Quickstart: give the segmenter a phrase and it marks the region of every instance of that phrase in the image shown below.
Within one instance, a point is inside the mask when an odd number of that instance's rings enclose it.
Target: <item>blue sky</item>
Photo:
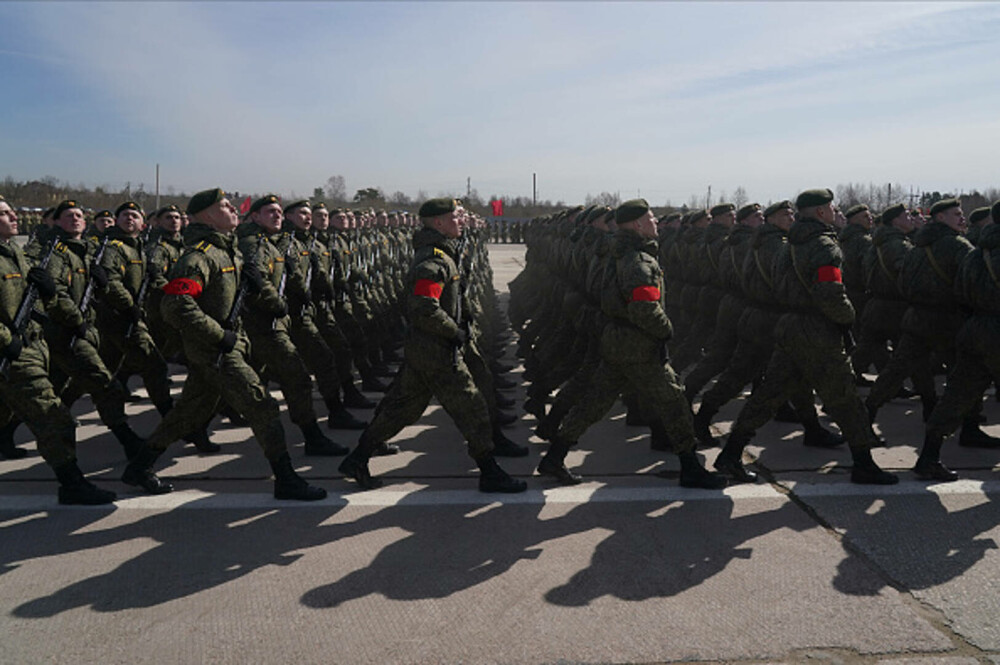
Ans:
[[[991,3],[723,3],[529,3],[306,3],[4,2],[0,4],[0,177],[59,179],[120,188],[128,181],[152,187],[156,163],[161,164],[161,190],[191,191],[217,185],[241,191],[308,194],[334,173],[345,176],[349,192],[369,185],[410,194],[464,193],[467,176],[481,195],[531,195],[531,173],[538,173],[539,198],[574,203],[605,190],[680,205],[712,186],[714,195],[742,186],[761,202],[794,196],[802,188],[850,182],[891,182],[928,190],[966,190],[1000,185],[993,165],[1000,146],[1000,5]]]

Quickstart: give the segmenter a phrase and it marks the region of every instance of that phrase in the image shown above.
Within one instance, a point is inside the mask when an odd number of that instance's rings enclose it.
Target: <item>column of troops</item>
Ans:
[[[121,480],[154,495],[169,492],[173,487],[155,474],[152,466],[172,442],[183,438],[205,455],[221,449],[209,439],[209,422],[220,413],[251,428],[273,471],[276,499],[321,500],[327,492],[306,482],[292,467],[277,403],[266,387],[271,380],[281,389],[292,423],[301,430],[306,455],[344,456],[350,449],[328,437],[320,428],[312,397],[314,384],[326,407],[328,428],[363,430],[362,443],[341,467],[368,486],[376,482],[367,472],[367,458],[399,452],[388,442],[401,418],[387,398],[370,426],[346,409],[374,409],[377,405],[360,391],[398,393],[399,384],[415,380],[406,368],[429,349],[407,347],[408,360],[398,372],[389,365],[402,361],[400,346],[441,317],[440,297],[413,296],[413,259],[431,216],[420,231],[414,214],[328,209],[322,202],[296,201],[284,205],[272,194],[255,200],[242,220],[220,188],[197,193],[183,211],[171,205],[147,215],[136,202],[124,202],[114,211],[100,211],[89,224],[79,203],[68,199],[49,211],[22,250],[17,241],[17,212],[0,197],[0,403],[0,457],[19,458],[27,453],[14,445],[14,431],[23,422],[34,434],[39,452],[56,473],[60,504],[103,504],[115,500],[115,493],[90,483],[78,466],[72,403],[89,393],[103,422],[116,437],[128,462]],[[484,472],[481,487],[489,491],[517,491],[517,484],[496,466],[492,454],[527,454],[499,431],[516,417],[499,410],[514,403],[496,391],[513,386],[499,365],[497,340],[503,329],[485,246],[489,236],[484,220],[468,216],[452,201],[451,215],[470,229],[462,244],[447,244],[451,266],[464,266],[451,289],[461,284],[465,308],[455,327],[464,345],[462,367],[473,366],[477,384],[465,390],[482,401],[489,427],[475,454]],[[162,420],[146,438],[130,427],[125,410],[128,377],[138,374]],[[186,364],[187,376],[178,400],[171,396],[168,362]],[[414,299],[423,311],[414,315]]]
[[[520,221],[509,221],[501,219],[495,219],[488,222],[489,238],[492,243],[513,243],[518,244],[524,242],[524,234],[525,224]]]
[[[959,446],[998,448],[1000,441],[981,430],[983,394],[1000,375],[1000,256],[991,255],[1000,240],[1000,203],[971,212],[968,222],[957,199],[939,200],[925,215],[900,203],[875,214],[864,204],[840,211],[829,189],[815,189],[769,206],[728,204],[655,218],[644,199],[629,201],[617,208],[581,206],[528,225],[526,268],[511,284],[510,316],[529,383],[525,410],[538,417],[537,435],[551,444],[537,471],[570,485],[582,480],[564,464],[566,455],[590,425],[604,417],[619,396],[628,409],[627,423],[649,425],[653,450],[674,451],[681,461],[680,484],[714,489],[730,482],[755,482],[757,474],[747,466],[743,451],[758,429],[773,418],[802,423],[805,445],[831,448],[847,444],[852,458],[851,481],[862,484],[895,484],[899,477],[876,466],[870,449],[886,444],[871,427],[881,406],[894,397],[913,397],[903,383],[909,378],[923,406],[925,438],[913,473],[924,480],[951,481],[959,476],[940,461],[943,440],[960,428]],[[712,423],[719,410],[752,386],[715,463],[715,472],[706,471],[695,453],[696,447],[717,445]],[[842,432],[836,435],[819,424],[815,395]],[[936,393],[934,372],[949,371],[942,396]],[[874,384],[863,375],[873,369],[879,374]],[[871,386],[863,400],[856,387]]]

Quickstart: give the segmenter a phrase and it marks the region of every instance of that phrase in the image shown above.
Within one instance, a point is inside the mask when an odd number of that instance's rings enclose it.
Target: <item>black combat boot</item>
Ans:
[[[363,433],[356,448],[341,462],[338,469],[345,477],[353,479],[362,490],[376,489],[383,485],[383,481],[372,476],[368,468],[368,461],[378,445],[367,437],[367,433]]]
[[[155,405],[155,407],[161,417],[165,417],[173,408],[173,401],[170,397],[164,401]]]
[[[7,459],[19,459],[23,458],[28,454],[26,450],[17,447],[14,442],[14,435],[17,428],[22,422],[18,419],[12,418],[9,423],[0,429],[0,457]]]
[[[948,468],[940,461],[940,452],[943,442],[943,436],[926,433],[924,444],[913,471],[918,478],[924,480],[931,480],[943,482],[951,482],[959,479],[959,474]]]
[[[122,480],[125,484],[142,488],[149,494],[156,495],[169,493],[173,491],[172,485],[159,479],[151,469],[161,452],[154,451],[144,445],[130,460],[123,473]]]
[[[538,474],[554,477],[561,485],[576,485],[583,482],[582,477],[570,471],[565,465],[565,458],[574,442],[567,442],[554,437],[549,449],[538,465],[537,470]]]
[[[681,467],[679,479],[680,486],[689,488],[710,489],[724,489],[728,484],[726,476],[720,473],[711,472],[705,469],[694,450],[683,452],[678,455]]]
[[[501,393],[494,391],[494,398],[496,405],[500,408],[509,408],[515,406],[517,402],[515,398],[506,396]],[[543,408],[544,411],[544,405]]]
[[[111,431],[122,446],[128,460],[132,460],[139,450],[143,448],[145,441],[134,432],[128,423],[123,422],[111,428]]]
[[[673,451],[673,447],[672,442],[667,432],[662,420],[658,420],[650,425],[651,436],[650,439],[650,446],[651,450],[662,452],[669,452]]]
[[[890,485],[897,484],[899,480],[897,476],[881,469],[873,460],[869,448],[852,448],[851,452],[853,460],[853,465],[851,475],[851,482],[857,484],[880,485]]]
[[[113,502],[117,497],[113,491],[105,490],[99,488],[86,479],[76,462],[71,461],[54,468],[55,473],[60,485],[58,491],[58,503],[65,505],[103,505]]]
[[[217,412],[229,421],[231,425],[238,427],[244,427],[249,425],[249,421],[242,416],[235,408],[224,402],[221,402]]]
[[[364,396],[358,389],[353,381],[348,382],[346,381],[341,385],[344,393],[343,402],[345,407],[360,409],[374,409],[377,403]]]
[[[792,405],[786,401],[777,410],[773,419],[774,421],[784,423],[797,424],[801,422],[801,420]]]
[[[936,395],[931,395],[930,397],[921,397],[922,411],[922,418],[925,423],[928,421],[938,401]]]
[[[317,422],[313,421],[305,425],[299,426],[302,432],[305,440],[305,454],[311,456],[340,456],[345,455],[349,452],[349,448],[330,439],[323,434]]]
[[[293,467],[288,453],[284,452],[275,459],[269,461],[275,477],[274,498],[281,500],[316,501],[326,498],[327,494],[325,489],[310,485],[307,481],[297,474]]]
[[[382,382],[374,372],[368,372],[363,376],[362,383],[362,390],[369,392],[379,392],[384,393],[388,391],[388,385]]]
[[[183,437],[183,440],[194,445],[200,454],[214,454],[221,451],[221,446],[211,441],[206,428],[202,428]]]
[[[367,426],[369,422],[358,419],[345,408],[342,405],[339,410],[334,411],[332,410],[328,412],[327,427],[331,429],[358,430],[364,430]]]
[[[958,444],[964,447],[991,449],[1000,448],[1000,438],[991,436],[981,429],[976,415],[971,415],[964,420],[960,433]]]
[[[529,450],[527,446],[523,446],[516,443],[504,435],[499,425],[494,424],[492,428],[493,455],[500,457],[523,457],[529,455]]]
[[[693,418],[693,422],[694,432],[700,443],[707,447],[713,447],[718,444],[711,430],[711,421],[715,414],[713,410],[703,403]]]
[[[527,488],[527,483],[522,480],[517,480],[508,475],[497,463],[492,454],[488,454],[476,461],[481,473],[479,480],[479,491],[486,493],[517,493],[524,492]]]
[[[845,441],[843,437],[825,428],[817,421],[804,424],[805,434],[803,444],[808,447],[825,448],[834,448],[843,445]]]
[[[525,401],[523,407],[525,412],[534,416],[540,420],[544,418],[546,414],[546,405],[544,400],[531,396],[530,396]],[[498,401],[498,407],[501,405]]]
[[[494,421],[501,426],[511,425],[517,422],[520,418],[515,414],[498,410],[494,418]]]
[[[755,483],[758,477],[756,473],[745,468],[742,461],[743,450],[750,440],[751,436],[731,433],[723,449],[715,460],[714,466],[717,471],[737,483]]]

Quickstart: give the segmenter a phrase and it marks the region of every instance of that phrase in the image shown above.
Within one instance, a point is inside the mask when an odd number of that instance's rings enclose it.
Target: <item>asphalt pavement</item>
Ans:
[[[457,430],[437,403],[397,438],[401,454],[371,461],[372,472],[387,479],[382,489],[361,493],[335,471],[340,459],[304,457],[301,436],[281,411],[294,463],[304,475],[331,491],[326,500],[308,505],[273,500],[269,469],[249,430],[216,419],[211,436],[223,453],[200,457],[192,446],[176,442],[156,466],[177,488],[170,496],[146,497],[119,482],[124,463],[120,447],[101,424],[88,397],[75,405],[80,465],[95,482],[120,493],[114,507],[59,507],[55,482],[23,426],[16,437],[31,453],[24,460],[0,461],[0,663],[653,663],[690,661],[931,664],[1000,663],[999,509],[991,500],[1000,493],[999,452],[963,449],[948,440],[942,457],[964,477],[951,485],[920,482],[909,471],[923,436],[919,400],[894,400],[879,413],[879,428],[890,445],[873,453],[880,465],[899,471],[903,482],[890,488],[850,485],[848,451],[805,448],[796,425],[770,423],[748,449],[764,478],[760,483],[713,491],[686,490],[658,473],[679,468],[672,456],[650,450],[648,429],[626,426],[621,404],[582,438],[567,462],[587,478],[580,487],[560,488],[532,473],[547,444],[532,436],[535,419],[525,414],[506,434],[532,448],[530,457],[500,462],[510,472],[529,481],[523,495],[495,496],[476,492],[476,471]],[[490,245],[497,289],[503,292],[524,263],[524,245]],[[159,418],[147,399],[127,405],[137,432],[149,433]],[[1000,434],[1000,408],[990,392],[984,406],[990,434]],[[718,433],[724,436],[741,400],[719,414]],[[358,433],[333,431],[335,439],[354,445]],[[183,367],[173,367],[175,392],[183,385]],[[702,451],[709,466],[718,449]],[[145,397],[137,376],[130,386]]]

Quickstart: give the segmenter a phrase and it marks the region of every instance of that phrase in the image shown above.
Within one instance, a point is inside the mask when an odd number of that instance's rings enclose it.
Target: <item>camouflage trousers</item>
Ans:
[[[312,380],[306,367],[294,344],[285,330],[276,330],[258,331],[251,329],[247,331],[250,342],[250,364],[258,373],[263,372],[278,383],[287,405],[290,420],[295,424],[301,426],[307,425],[317,420],[312,397]]]
[[[772,419],[780,406],[797,390],[802,391],[814,389],[822,400],[827,411],[840,428],[852,449],[869,449],[876,439],[867,414],[854,386],[854,373],[844,349],[842,333],[837,327],[819,314],[786,313],[779,319],[775,332],[775,346],[765,371],[763,380],[753,392],[741,410],[732,428],[731,437],[752,437],[756,430]]]
[[[136,325],[130,337],[126,338],[127,327],[102,325],[100,353],[106,367],[115,372],[122,370],[130,374],[140,374],[152,402],[159,409],[163,410],[171,405],[170,385],[167,364],[153,340],[145,324],[141,322]]]
[[[338,324],[333,310],[329,306],[323,305],[318,308],[315,318],[315,323],[323,339],[334,355],[338,380],[342,386],[349,383],[353,383],[354,377],[352,371],[353,362],[351,344],[345,333]]]
[[[690,366],[700,361],[702,357],[702,350],[713,335],[720,302],[724,296],[724,290],[712,285],[700,287],[698,292],[695,316],[689,331],[678,347],[672,363],[677,372],[682,372]]]
[[[901,335],[901,322],[909,304],[902,300],[892,300],[876,297],[868,299],[863,310],[855,310],[861,312],[856,328],[857,332],[857,347],[852,354],[852,363],[857,374],[865,372],[873,365],[880,373],[888,362],[890,355],[886,345],[890,344],[897,345]]]
[[[1000,317],[987,315],[975,315],[964,323],[956,338],[957,360],[949,374],[943,395],[935,407],[927,423],[927,435],[943,438],[953,433],[966,418],[975,413],[981,408],[983,394],[992,382],[1000,380],[1000,351],[997,347],[997,341],[1000,337]]]
[[[248,362],[249,343],[245,335],[240,335],[234,349],[222,355],[220,367],[215,366],[215,354],[206,354],[205,350],[185,345],[185,352],[189,359],[188,375],[179,399],[172,410],[163,418],[147,440],[148,448],[161,453],[173,442],[193,431],[203,428],[216,413],[221,398],[249,422],[255,437],[269,460],[275,460],[286,451],[285,437],[277,401],[271,397]]]
[[[610,348],[606,339],[601,340],[601,361],[590,380],[590,386],[584,398],[571,409],[564,419],[559,429],[558,438],[568,442],[576,442],[590,426],[604,418],[622,392],[630,392],[634,395],[643,412],[661,421],[676,453],[693,450],[696,444],[690,408],[672,368],[661,363],[660,359],[654,356],[634,362],[623,363],[618,361],[615,348]]]
[[[52,365],[59,369],[69,380],[67,387],[68,393],[74,395],[90,394],[101,420],[107,427],[112,428],[127,422],[124,408],[125,394],[123,387],[111,374],[99,354],[100,338],[95,329],[90,328],[85,337],[79,339],[70,347],[71,332],[61,332],[48,339]],[[68,407],[74,400],[67,395],[62,398]]]
[[[48,352],[45,342],[38,336],[25,344],[18,358],[11,363],[9,376],[0,382],[0,423],[6,424],[14,416],[24,421],[35,437],[39,452],[50,466],[57,467],[76,460],[75,447],[75,425],[68,409],[57,396],[48,377]]]
[[[478,388],[468,367],[460,356],[456,365],[447,364],[430,371],[423,371],[404,361],[366,431],[366,435],[370,440],[379,444],[388,440],[406,427],[418,421],[432,398],[436,397],[467,441],[469,454],[476,460],[493,451],[492,430],[488,405]]]
[[[315,378],[317,389],[327,405],[340,405],[340,382],[335,355],[323,338],[310,315],[292,316],[289,333],[292,341],[307,369]]]
[[[685,379],[685,391],[692,398],[699,393],[709,381],[725,369],[739,342],[739,320],[747,305],[742,298],[727,293],[719,305],[713,334],[705,346],[705,355]]]

